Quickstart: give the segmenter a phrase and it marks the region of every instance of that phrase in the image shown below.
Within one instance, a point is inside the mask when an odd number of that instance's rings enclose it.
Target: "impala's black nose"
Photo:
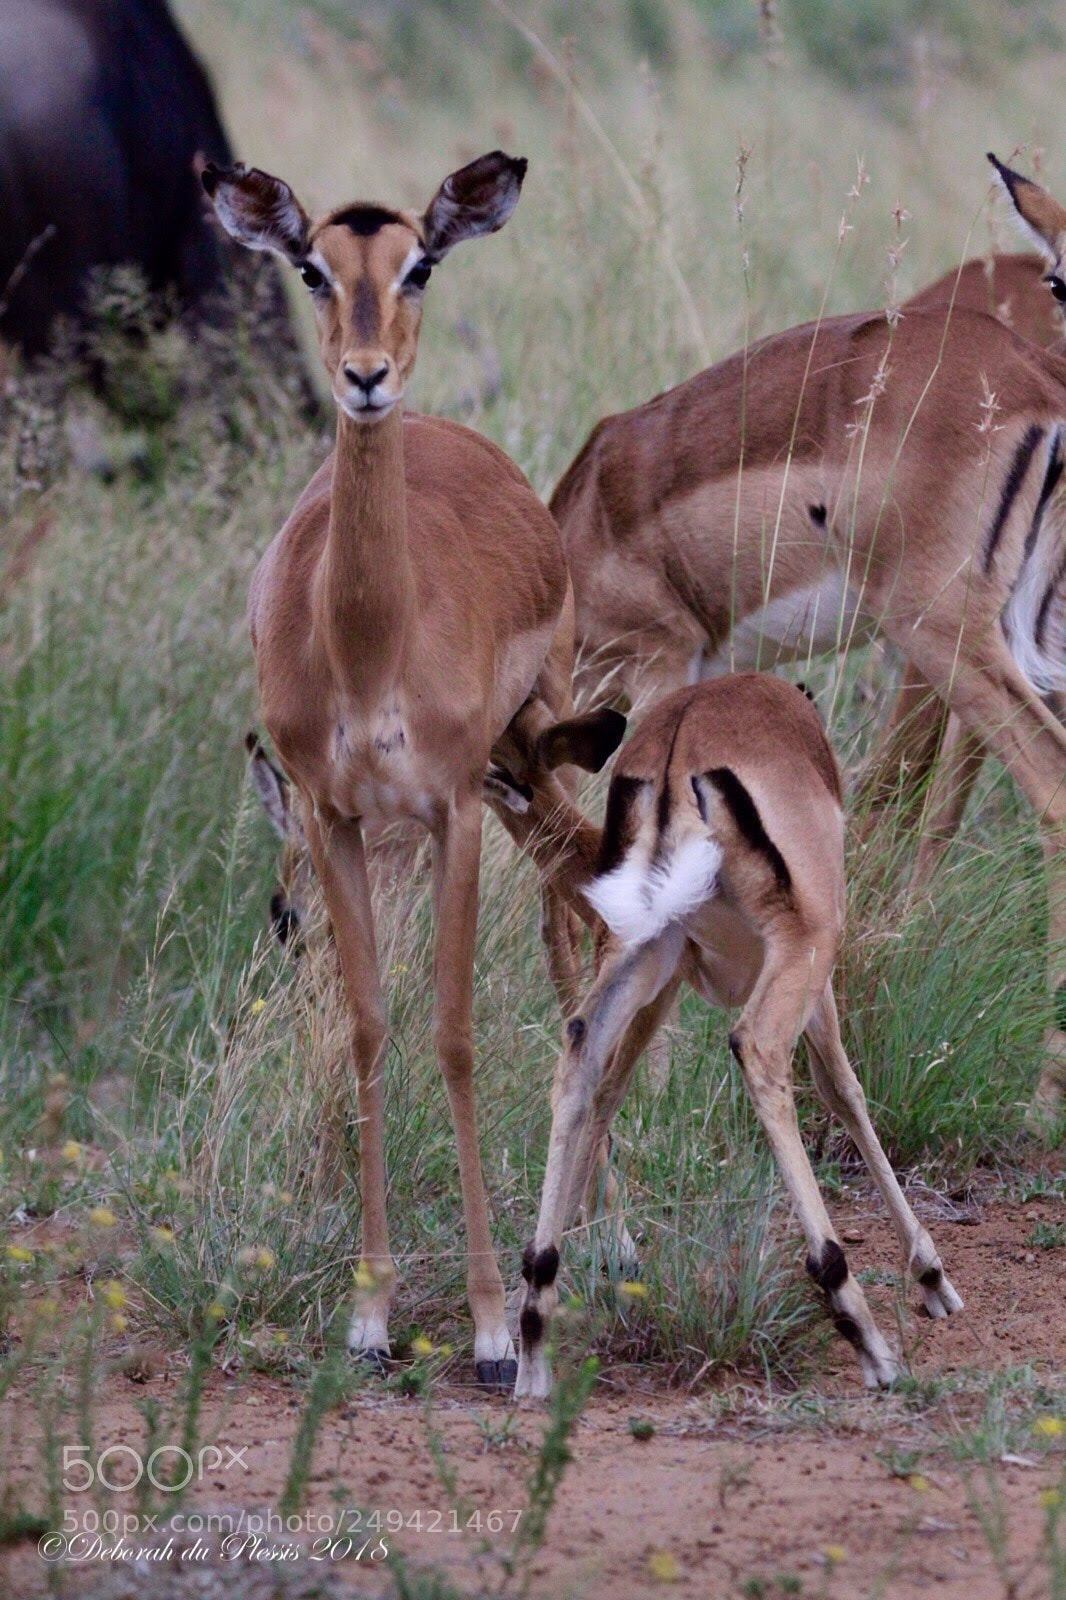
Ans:
[[[343,369],[344,375],[348,382],[368,396],[372,393],[374,387],[388,375],[389,367],[387,363],[377,368],[367,376],[360,373],[352,366],[346,363]]]

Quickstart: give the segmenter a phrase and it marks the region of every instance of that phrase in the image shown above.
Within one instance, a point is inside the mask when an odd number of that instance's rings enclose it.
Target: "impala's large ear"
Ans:
[[[1024,232],[1046,258],[1052,267],[1059,267],[1066,249],[1066,210],[1043,187],[1006,166],[989,151],[988,158],[1013,206]]]
[[[544,730],[537,739],[536,762],[549,771],[569,763],[590,772],[599,772],[621,743],[627,725],[625,716],[613,709],[604,707],[557,723]]]
[[[526,158],[512,158],[498,150],[478,158],[446,178],[423,215],[426,255],[436,262],[461,241],[500,230],[516,206],[527,167]]]
[[[255,733],[250,731],[246,736],[245,744],[250,756],[249,773],[253,786],[276,833],[283,840],[289,837],[293,824],[288,781],[269,758]]]
[[[201,181],[223,226],[233,239],[250,249],[275,253],[295,265],[305,258],[309,244],[310,221],[290,187],[281,180],[255,168],[245,168],[241,163],[224,169],[208,162],[201,171]]]

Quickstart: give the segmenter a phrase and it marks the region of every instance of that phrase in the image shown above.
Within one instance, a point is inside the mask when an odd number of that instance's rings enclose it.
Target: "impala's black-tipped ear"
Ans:
[[[424,213],[423,220],[426,253],[434,261],[438,261],[459,242],[497,231],[505,224],[517,204],[527,167],[526,158],[513,158],[498,150],[482,156],[447,177]]]
[[[625,716],[616,710],[606,707],[557,723],[542,732],[537,739],[536,763],[548,771],[563,765],[574,765],[588,772],[599,772],[621,744],[627,725]]]
[[[270,759],[254,731],[246,734],[245,745],[250,755],[249,773],[253,786],[276,833],[283,839],[287,838],[292,828],[292,814],[289,802],[289,782]]]
[[[207,162],[200,173],[201,182],[225,230],[239,243],[253,250],[275,253],[295,265],[305,258],[309,244],[310,221],[288,184],[256,168],[247,168],[238,163],[230,167],[220,167]]]
[[[1066,209],[1058,203],[1045,188],[1000,162],[992,152],[988,152],[988,159],[1013,207],[1017,219],[1024,233],[1036,246],[1053,267],[1059,266],[1066,250]]]

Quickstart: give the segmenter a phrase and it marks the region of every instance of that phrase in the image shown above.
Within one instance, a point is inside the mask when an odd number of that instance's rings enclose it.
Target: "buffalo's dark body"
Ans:
[[[232,158],[207,77],[161,0],[0,0],[0,298],[9,300],[0,322],[0,337],[32,355],[46,348],[55,315],[77,316],[83,311],[87,278],[92,267],[135,263],[154,290],[175,290],[183,307],[199,308],[226,284],[227,249],[205,218],[193,162],[197,154],[220,163]],[[37,250],[20,280],[5,297],[4,288],[33,244],[50,227],[56,231]]]

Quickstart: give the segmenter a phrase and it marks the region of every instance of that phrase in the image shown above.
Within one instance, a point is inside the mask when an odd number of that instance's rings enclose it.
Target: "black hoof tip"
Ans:
[[[478,1385],[488,1392],[511,1392],[517,1379],[517,1360],[506,1359],[501,1361],[491,1360],[481,1360],[476,1362],[476,1374]]]

